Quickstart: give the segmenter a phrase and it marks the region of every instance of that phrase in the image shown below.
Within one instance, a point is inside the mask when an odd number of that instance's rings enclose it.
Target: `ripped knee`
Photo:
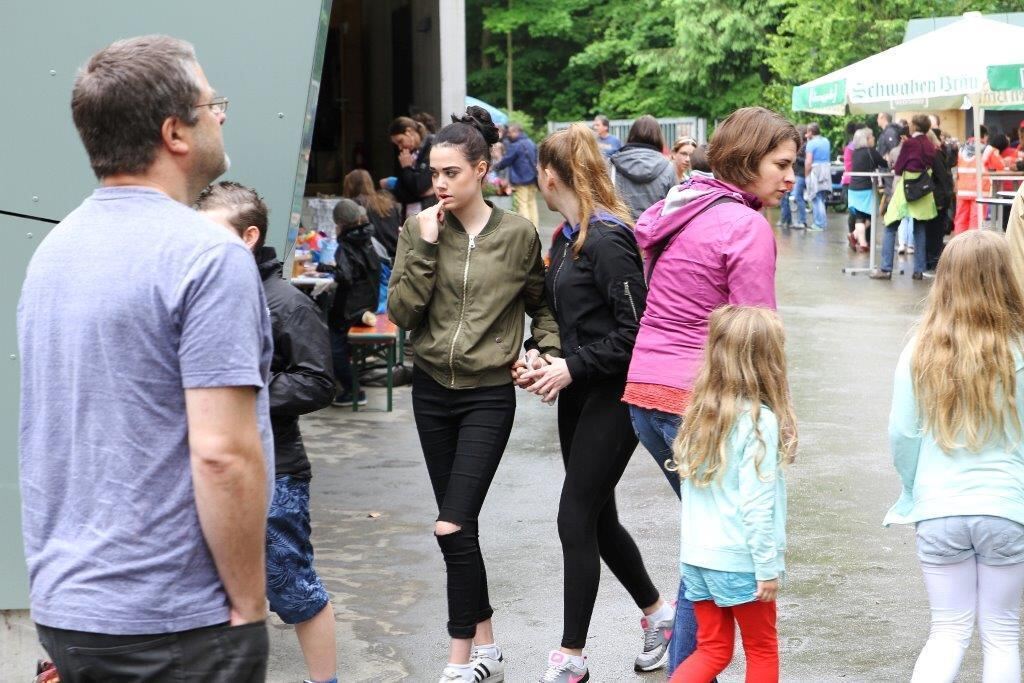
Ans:
[[[438,520],[435,524],[435,528],[434,532],[435,536],[444,536],[456,533],[462,530],[462,526],[451,522],[443,521]]]

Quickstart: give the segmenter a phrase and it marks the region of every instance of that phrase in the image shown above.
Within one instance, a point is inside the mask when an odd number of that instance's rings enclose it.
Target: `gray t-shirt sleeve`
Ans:
[[[180,328],[179,360],[183,389],[238,386],[264,387],[266,379],[261,371],[263,336],[268,315],[261,281],[252,254],[242,244],[224,243],[202,252],[189,269],[178,290],[177,306]]]

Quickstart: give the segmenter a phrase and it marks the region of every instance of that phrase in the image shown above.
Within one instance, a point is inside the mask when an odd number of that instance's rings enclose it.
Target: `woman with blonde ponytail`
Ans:
[[[557,231],[546,282],[548,301],[559,327],[562,358],[548,357],[549,366],[518,373],[517,382],[550,403],[557,398],[559,435],[566,472],[557,518],[564,563],[564,623],[561,648],[550,652],[547,669],[540,680],[545,683],[575,683],[590,680],[583,652],[596,598],[602,558],[643,612],[644,648],[633,665],[636,670],[650,671],[665,665],[668,634],[675,610],[663,600],[649,577],[638,548],[617,517],[614,490],[638,442],[630,424],[629,409],[621,400],[633,346],[647,297],[640,253],[632,229],[629,210],[613,188],[592,132],[580,124],[547,137],[539,149],[539,188],[549,208],[564,215],[565,221]],[[608,681],[622,677],[611,672],[601,678]]]
[[[916,524],[917,552],[933,613],[931,634],[917,661],[912,679],[915,683],[954,681],[977,620],[984,650],[984,681],[1020,681],[1019,610],[1024,587],[1024,296],[1013,277],[1009,247],[1003,235],[985,231],[970,231],[957,236],[943,250],[924,316],[914,339],[905,347],[897,366],[889,430],[894,462],[903,484],[902,494],[885,519],[884,524]]]

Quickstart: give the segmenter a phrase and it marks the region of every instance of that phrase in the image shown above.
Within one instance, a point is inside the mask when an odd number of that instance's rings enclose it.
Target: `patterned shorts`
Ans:
[[[266,556],[267,568],[267,593],[271,609],[288,625],[308,621],[327,605],[329,597],[313,566],[313,548],[310,542],[309,482],[287,476],[277,477],[267,525]]]

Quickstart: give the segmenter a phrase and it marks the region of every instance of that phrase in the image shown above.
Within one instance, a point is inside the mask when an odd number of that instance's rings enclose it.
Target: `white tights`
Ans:
[[[993,566],[979,564],[973,556],[968,560],[950,565],[921,564],[930,603],[932,617],[930,634],[914,668],[912,683],[952,683],[957,677],[964,654],[970,642],[976,616],[983,649],[983,683],[1021,683],[1019,647],[1019,612],[1024,583],[1024,564]]]

